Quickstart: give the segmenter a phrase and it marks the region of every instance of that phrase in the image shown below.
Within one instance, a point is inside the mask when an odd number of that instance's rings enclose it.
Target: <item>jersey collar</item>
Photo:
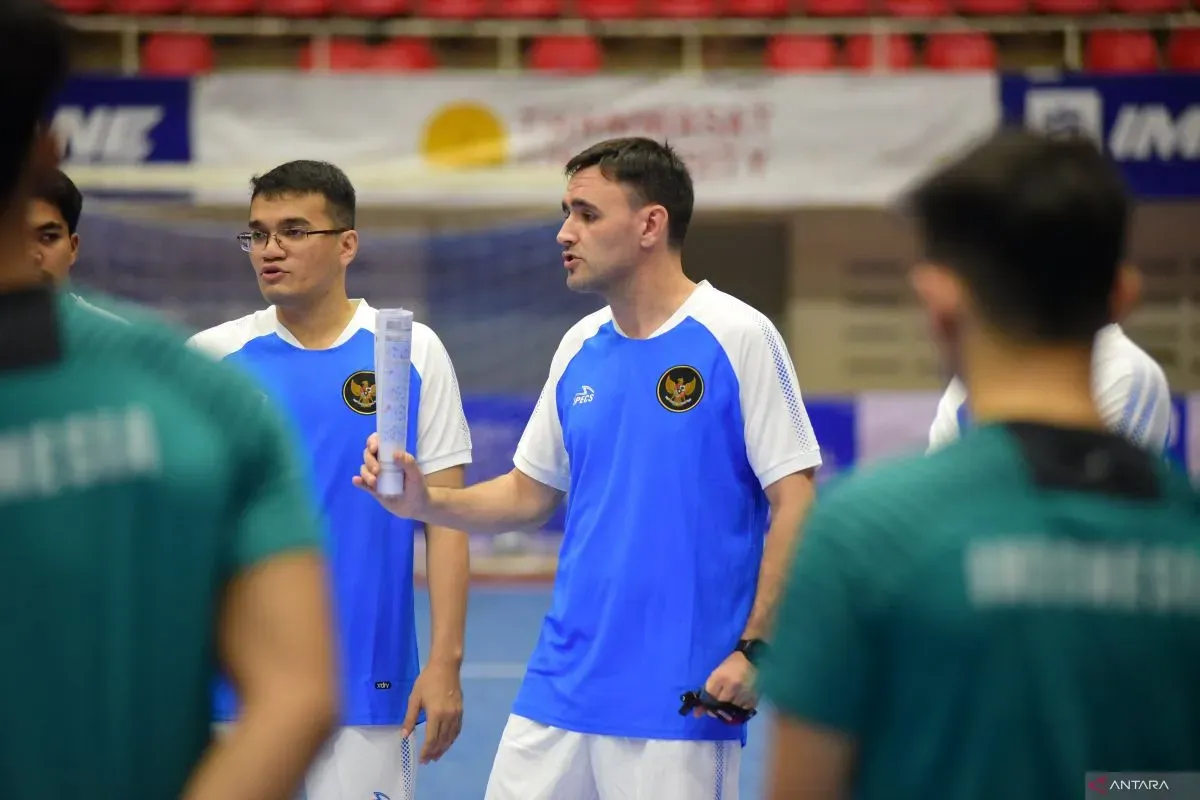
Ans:
[[[362,298],[352,300],[357,306],[354,314],[345,328],[328,349],[332,349],[343,345],[361,329],[374,330],[375,322],[375,310]],[[274,305],[270,309],[275,334],[284,341],[299,349],[306,349],[282,323],[279,319]]]
[[[672,316],[668,319],[646,338],[651,339],[662,335],[668,332],[678,325],[689,316],[696,300],[712,288],[708,280],[698,282],[692,293],[688,296]],[[612,325],[614,330],[623,337],[628,338],[627,334],[623,332],[617,324],[615,319],[612,319]]]

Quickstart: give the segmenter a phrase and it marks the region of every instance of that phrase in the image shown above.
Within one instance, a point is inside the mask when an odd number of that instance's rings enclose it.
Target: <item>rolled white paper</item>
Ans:
[[[394,453],[408,451],[408,411],[410,386],[413,312],[403,309],[379,309],[376,318],[375,368],[376,380],[376,419],[381,469],[376,492],[385,497],[402,495],[404,488],[403,473],[393,460]]]

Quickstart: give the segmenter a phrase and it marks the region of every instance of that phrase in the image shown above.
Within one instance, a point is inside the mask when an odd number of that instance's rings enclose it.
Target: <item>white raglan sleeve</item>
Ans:
[[[190,337],[187,341],[187,345],[195,350],[218,360],[224,358],[231,350],[227,342],[230,337],[225,333],[229,323],[202,331]]]
[[[217,360],[221,360],[238,351],[258,335],[253,314],[239,319],[232,320],[194,334],[187,341],[188,346]]]
[[[966,388],[958,378],[953,378],[939,400],[933,421],[929,433],[929,444],[927,453],[932,453],[945,447],[958,439],[961,434],[958,422],[958,410],[966,400]]]
[[[421,358],[415,365],[421,377],[420,398],[417,423],[417,441],[414,456],[422,472],[428,474],[472,462],[472,443],[455,371],[448,352],[438,336],[425,326],[422,346],[419,351]],[[414,346],[414,356],[419,355]]]
[[[573,332],[568,332],[552,361],[549,375],[516,449],[513,460],[515,467],[530,478],[560,491],[568,492],[570,484],[570,464],[564,441],[558,405],[558,385],[571,359],[578,350],[578,346],[571,343]]]
[[[1102,418],[1111,430],[1137,444],[1154,452],[1161,452],[1165,449],[1170,431],[1172,412],[1169,386],[1160,367],[1148,359],[1114,358],[1098,363],[1093,387],[1095,402]]]
[[[739,382],[739,396],[744,424],[744,434],[749,462],[764,489],[790,474],[818,467],[822,462],[819,446],[804,405],[796,373],[782,336],[766,316],[758,315],[757,325],[745,325],[741,332],[735,367]]]

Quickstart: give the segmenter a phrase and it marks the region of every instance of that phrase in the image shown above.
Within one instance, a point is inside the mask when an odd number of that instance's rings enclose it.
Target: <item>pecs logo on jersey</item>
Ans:
[[[683,364],[668,369],[659,380],[657,388],[658,401],[666,410],[673,412],[682,412],[690,410],[699,403],[704,393],[704,380],[695,368]]]
[[[345,382],[342,388],[343,399],[349,408],[356,413],[363,415],[370,415],[376,413],[376,385],[375,372],[368,370],[361,370],[352,374]]]

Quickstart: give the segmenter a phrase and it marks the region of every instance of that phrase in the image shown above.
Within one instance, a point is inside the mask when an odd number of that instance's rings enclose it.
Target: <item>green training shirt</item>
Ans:
[[[762,679],[764,693],[782,713],[804,723],[850,735],[856,742],[856,800],[1062,800],[1084,796],[1086,772],[1200,771],[1200,515],[1196,496],[1186,477],[1115,435],[1017,424],[983,426],[937,454],[868,467],[834,486],[817,502],[798,548]]]
[[[216,609],[229,578],[283,551],[319,547],[317,517],[288,437],[252,380],[189,349],[180,334],[147,318],[113,315],[43,290],[0,296],[0,606],[4,614],[0,675],[5,699],[0,714],[0,797],[15,799],[175,800],[209,740],[215,661]]]

